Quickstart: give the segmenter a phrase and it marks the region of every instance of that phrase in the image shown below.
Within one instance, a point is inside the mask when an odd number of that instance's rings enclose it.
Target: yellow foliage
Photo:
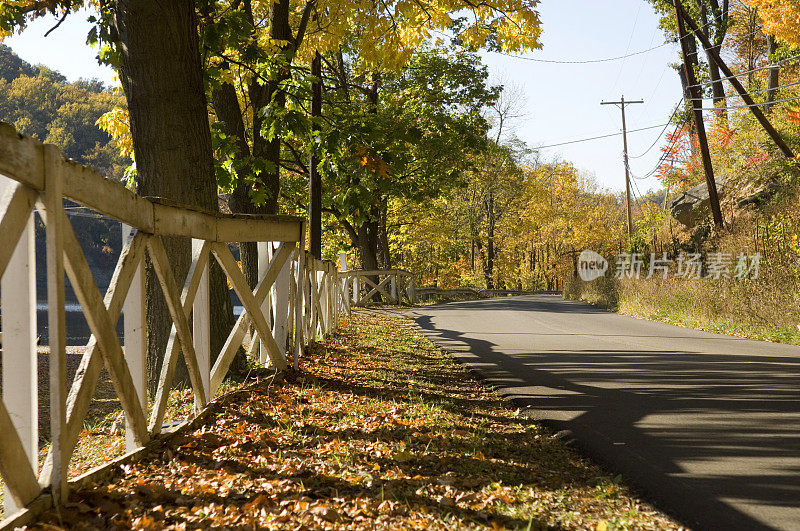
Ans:
[[[518,52],[541,48],[539,38],[541,34],[539,15],[536,10],[539,0],[491,0],[477,5],[463,0],[387,0],[379,3],[363,0],[318,0],[315,11],[319,16],[309,29],[297,54],[298,59],[307,63],[315,52],[338,51],[344,41],[359,42],[357,53],[365,70],[401,68],[416,49],[433,38],[434,34],[448,31],[455,17],[465,17],[466,23],[459,36],[469,45],[477,48],[484,46],[489,38],[496,38],[505,51]],[[291,8],[291,27],[298,28],[306,1],[294,3]],[[273,2],[269,0],[254,2],[254,11],[265,16]],[[259,39],[261,45],[276,51],[282,43],[271,41],[265,36]]]
[[[779,39],[791,45],[795,46],[800,45],[800,0],[745,0],[750,7],[758,9],[758,13],[764,23],[764,29],[765,33],[774,35]]]
[[[120,151],[123,156],[128,156],[133,160],[133,143],[130,128],[128,110],[117,107],[112,110],[104,114],[97,120],[96,125],[108,133],[111,137],[117,141]]]

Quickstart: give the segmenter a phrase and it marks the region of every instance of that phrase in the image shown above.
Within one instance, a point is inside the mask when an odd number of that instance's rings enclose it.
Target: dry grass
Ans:
[[[577,280],[570,281],[564,289],[564,298],[583,301],[623,314],[693,328],[747,338],[800,345],[800,295],[797,282],[792,277],[767,269],[759,279],[739,281],[732,279],[697,279],[689,280],[669,278],[665,280],[657,278],[619,281],[615,279],[603,278],[588,283]]]
[[[714,280],[707,279],[693,280],[652,280],[628,281],[620,284],[618,311],[624,314],[720,333],[753,339],[794,344],[800,344],[800,332],[798,328],[800,317],[795,285],[786,286],[769,278],[762,278],[754,281]]]
[[[680,526],[635,497],[625,486],[563,445],[558,439],[514,410],[415,331],[406,317],[362,314],[345,323],[337,336],[313,346],[299,373],[288,373],[283,381],[263,380],[226,397],[200,428],[177,443],[177,447],[125,468],[108,484],[96,485],[72,494],[67,507],[45,515],[37,527],[94,529],[107,527],[169,529],[221,527],[234,529],[283,528],[457,528],[674,529]]]

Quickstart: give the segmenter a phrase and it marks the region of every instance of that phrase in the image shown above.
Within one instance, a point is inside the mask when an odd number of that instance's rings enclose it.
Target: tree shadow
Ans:
[[[609,469],[621,473],[651,499],[680,518],[703,529],[764,529],[795,526],[800,516],[800,446],[797,435],[800,430],[800,348],[774,345],[642,322],[643,336],[631,330],[631,321],[584,305],[537,297],[518,297],[510,300],[453,304],[444,310],[415,309],[415,321],[428,338],[445,349],[458,361],[477,373],[530,416],[569,436],[583,451]],[[524,318],[524,312],[532,312],[530,333],[512,340],[490,324]],[[580,319],[587,314],[604,314],[583,331]],[[662,330],[661,349],[641,348],[642,342],[658,338]],[[464,319],[460,330],[461,310],[483,313]],[[575,315],[570,323],[553,314]],[[512,330],[517,336],[521,326],[517,321]],[[565,336],[557,343],[547,336]],[[534,312],[547,313],[547,322]]]

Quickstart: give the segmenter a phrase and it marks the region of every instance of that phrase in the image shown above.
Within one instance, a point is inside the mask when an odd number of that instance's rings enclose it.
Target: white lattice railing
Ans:
[[[102,368],[107,369],[126,419],[126,440],[129,451],[141,447],[160,434],[177,359],[182,354],[188,368],[197,413],[204,409],[217,392],[236,353],[253,328],[249,354],[282,370],[290,358],[296,366],[307,341],[333,332],[342,312],[349,312],[350,304],[333,263],[315,260],[303,250],[304,225],[300,217],[221,215],[148,200],[62,156],[57,148],[18,134],[11,126],[0,122],[0,174],[11,180],[0,200],[0,265],[2,304],[2,400],[0,404],[0,473],[6,488],[6,517],[0,527],[22,522],[19,515],[63,501],[68,493],[67,466],[74,451]],[[99,290],[62,203],[66,198],[129,226],[110,286],[103,296]],[[37,465],[38,439],[35,269],[33,215],[38,212],[46,226],[46,250],[50,396],[49,413],[51,447],[42,468]],[[145,315],[143,266],[146,253],[150,257],[170,313],[172,326],[156,394],[149,409],[146,393]],[[209,300],[208,267],[212,257],[220,263],[244,308],[212,367],[209,343]],[[65,273],[71,283],[92,333],[71,386],[66,377]],[[174,277],[161,237],[176,236],[193,239],[193,260],[184,284]],[[227,242],[259,241],[259,284],[251,292]],[[124,312],[124,335],[119,338],[114,325]]]
[[[343,290],[342,296],[346,299],[352,301],[352,305],[361,306],[371,302],[383,302],[391,304],[399,304],[405,300],[409,303],[416,303],[416,289],[413,275],[408,271],[397,269],[390,270],[353,270],[340,273]]]

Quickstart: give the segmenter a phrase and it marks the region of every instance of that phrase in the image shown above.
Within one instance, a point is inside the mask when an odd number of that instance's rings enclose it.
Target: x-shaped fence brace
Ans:
[[[15,363],[24,365],[34,378],[17,382],[4,376],[0,415],[0,469],[12,506],[30,511],[43,496],[52,496],[52,503],[61,503],[67,494],[66,469],[77,444],[103,367],[107,370],[125,416],[130,449],[141,447],[160,434],[179,354],[184,357],[198,413],[217,393],[235,356],[251,330],[248,353],[255,356],[260,345],[260,357],[277,369],[288,368],[287,342],[293,336],[293,362],[296,367],[305,344],[333,332],[342,313],[350,311],[350,300],[334,264],[313,258],[299,247],[305,239],[302,219],[285,216],[227,216],[147,200],[63,157],[57,148],[17,134],[9,125],[0,122],[0,173],[14,181],[0,197],[0,275],[3,279],[3,373]],[[29,340],[35,333],[35,320],[20,320],[24,329],[8,328],[7,323],[16,325],[14,311],[31,312],[31,300],[7,300],[16,284],[33,285],[35,265],[31,243],[34,211],[38,212],[46,227],[51,445],[43,465],[37,475],[36,344]],[[62,204],[65,197],[131,226],[106,293],[103,297]],[[143,330],[143,317],[129,301],[143,300],[142,273],[148,255],[170,314],[171,328],[149,417],[143,376],[145,360],[142,341],[126,335],[130,318],[133,330]],[[213,366],[209,366],[208,329],[209,322],[208,273],[212,257],[220,264],[243,307]],[[68,395],[66,390],[65,275],[69,279],[91,332]],[[242,241],[272,242],[263,247],[259,282],[252,291],[227,243]],[[164,235],[193,238],[192,262],[182,287],[175,277],[162,239]],[[124,310],[126,324],[125,349],[114,328]],[[21,517],[10,517],[3,522],[19,524]],[[33,395],[33,400],[19,400],[18,395]]]

